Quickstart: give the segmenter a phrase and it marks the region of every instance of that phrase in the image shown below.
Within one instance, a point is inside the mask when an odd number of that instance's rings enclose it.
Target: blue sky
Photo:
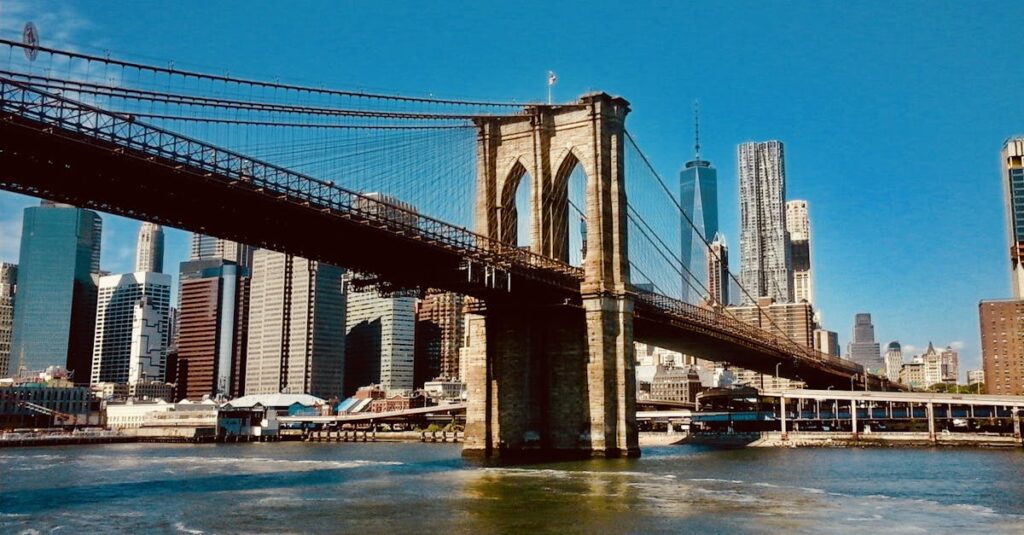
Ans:
[[[411,94],[527,101],[544,99],[546,71],[557,72],[556,98],[563,101],[595,88],[622,95],[633,103],[628,128],[665,177],[671,177],[692,154],[691,101],[701,100],[703,155],[719,168],[721,225],[731,244],[738,246],[735,153],[738,142],[779,138],[787,144],[788,196],[810,202],[818,304],[827,326],[848,342],[854,312],[872,312],[880,342],[899,339],[907,352],[920,352],[929,341],[962,347],[962,368],[979,367],[977,301],[1010,295],[998,153],[1004,138],[1024,132],[1024,68],[1020,21],[1024,19],[1024,4],[1012,2],[947,3],[943,2],[819,2],[639,3],[634,7],[596,1],[552,6],[550,2],[407,3],[388,8],[368,2],[253,3],[249,2],[11,2],[0,0],[0,32],[12,37],[27,19],[37,22],[44,45],[71,44],[86,51],[109,50],[112,55],[263,78]],[[137,223],[105,215],[103,269],[130,270]],[[22,208],[33,200],[0,192],[0,260],[16,261]],[[187,234],[168,231],[168,272],[187,252]]]

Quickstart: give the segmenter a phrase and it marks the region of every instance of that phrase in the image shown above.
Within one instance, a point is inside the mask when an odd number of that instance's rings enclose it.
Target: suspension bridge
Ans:
[[[0,188],[220,237],[322,261],[357,271],[380,290],[439,289],[470,295],[467,325],[467,453],[511,455],[533,451],[614,456],[639,455],[635,419],[634,340],[757,371],[801,380],[813,387],[883,389],[883,383],[854,363],[826,355],[789,338],[778,325],[765,330],[736,319],[722,304],[684,301],[684,296],[707,296],[710,292],[679,254],[680,219],[689,217],[624,126],[630,103],[603,93],[588,94],[571,103],[547,104],[438,99],[342,90],[206,73],[0,39],[0,63],[6,47],[6,63],[0,71]]]

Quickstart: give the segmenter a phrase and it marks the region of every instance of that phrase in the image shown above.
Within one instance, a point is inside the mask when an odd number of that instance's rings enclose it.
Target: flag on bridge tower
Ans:
[[[552,104],[552,87],[557,81],[557,75],[552,71],[548,71],[548,84],[547,82],[548,89],[548,105]]]

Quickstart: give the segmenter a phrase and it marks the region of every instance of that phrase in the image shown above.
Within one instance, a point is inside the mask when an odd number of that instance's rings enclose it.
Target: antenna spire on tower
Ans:
[[[694,102],[694,114],[695,136],[695,160],[700,160],[700,143],[699,120],[699,101],[695,99]]]

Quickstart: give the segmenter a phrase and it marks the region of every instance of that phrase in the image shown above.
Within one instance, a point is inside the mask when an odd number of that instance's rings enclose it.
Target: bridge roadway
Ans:
[[[485,301],[489,307],[581,306],[582,269],[493,240],[473,232],[304,175],[139,122],[132,118],[73,101],[0,77],[0,188],[277,250],[373,274],[399,288],[435,288],[463,293]],[[634,339],[767,373],[778,373],[819,388],[862,386],[862,367],[809,349],[725,315],[660,295],[634,291]],[[878,377],[870,376],[868,388],[884,388]]]

